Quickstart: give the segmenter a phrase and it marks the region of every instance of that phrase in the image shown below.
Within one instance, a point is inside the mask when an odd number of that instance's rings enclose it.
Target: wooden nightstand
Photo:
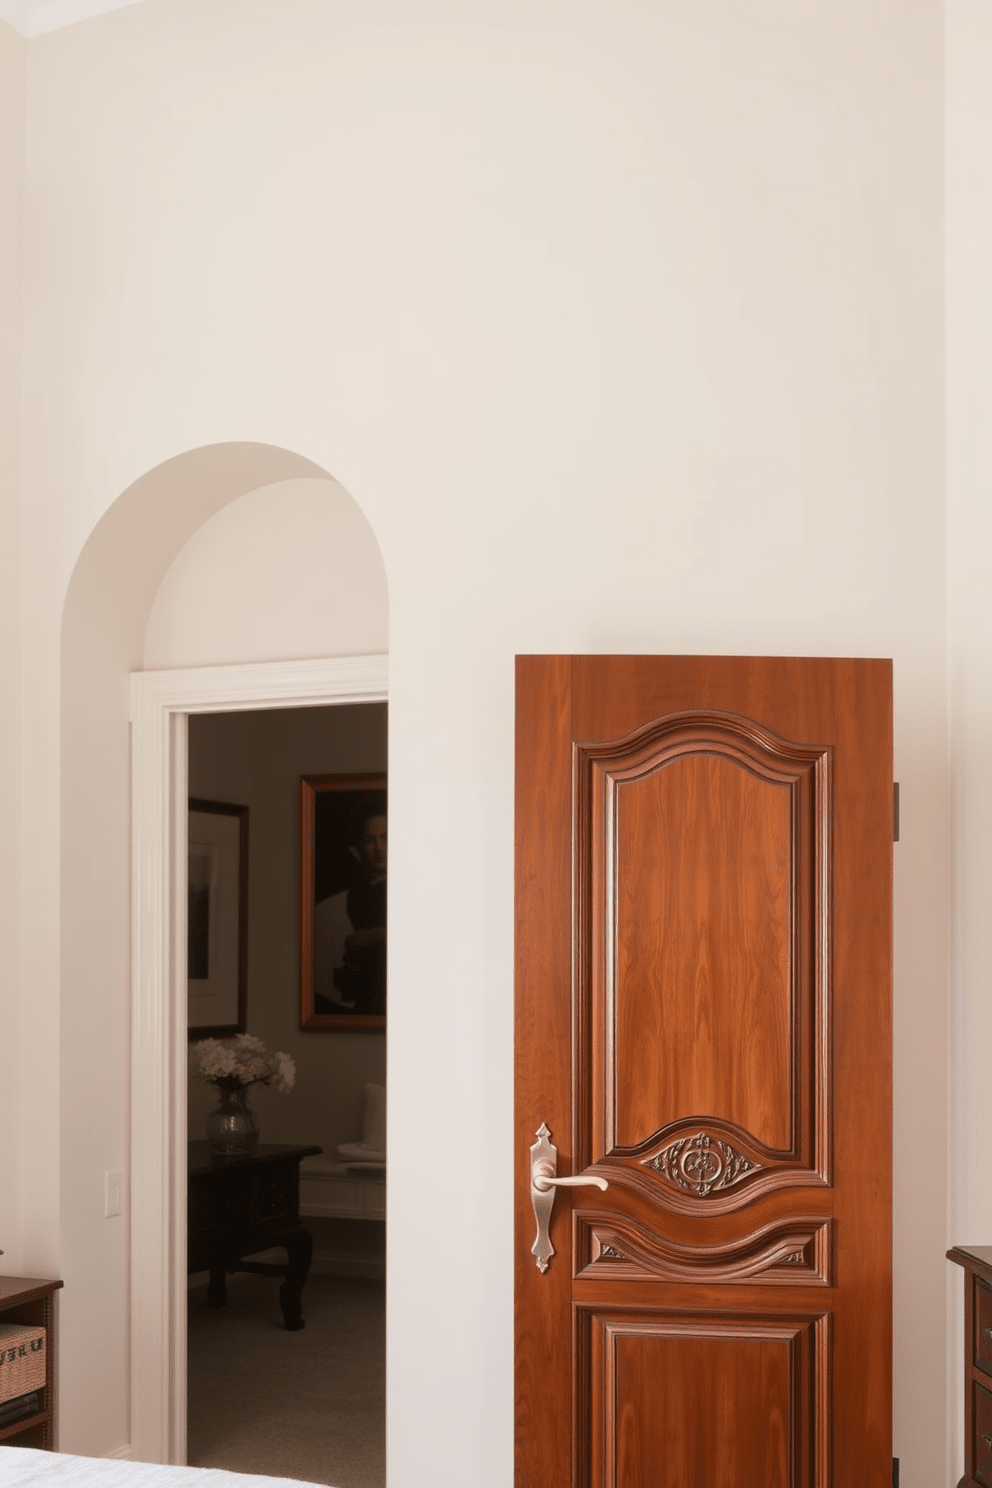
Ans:
[[[965,1321],[965,1390],[964,1425],[965,1473],[957,1488],[992,1488],[992,1246],[957,1246],[946,1252],[948,1258],[965,1269],[964,1317]]]
[[[212,1154],[206,1141],[188,1144],[188,1271],[209,1270],[208,1306],[220,1308],[226,1304],[226,1273],[242,1271],[285,1277],[279,1298],[286,1328],[292,1332],[302,1328],[301,1293],[310,1265],[313,1243],[310,1233],[299,1222],[299,1162],[305,1157],[322,1153],[316,1145],[260,1145],[249,1155],[225,1157]],[[288,1259],[285,1264],[243,1259],[277,1245],[286,1248]]]
[[[0,1442],[52,1450],[54,1446],[55,1425],[54,1377],[57,1336],[55,1316],[54,1293],[63,1286],[63,1281],[0,1276],[0,1323],[21,1323],[44,1326],[47,1332],[46,1349],[46,1370],[42,1410],[0,1429]]]

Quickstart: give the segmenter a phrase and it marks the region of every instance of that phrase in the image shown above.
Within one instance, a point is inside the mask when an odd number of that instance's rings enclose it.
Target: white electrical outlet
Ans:
[[[121,1192],[121,1172],[117,1170],[105,1171],[105,1217],[113,1217],[121,1214],[122,1205]]]

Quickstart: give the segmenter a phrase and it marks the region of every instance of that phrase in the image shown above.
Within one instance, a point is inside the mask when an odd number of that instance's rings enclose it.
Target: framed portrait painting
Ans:
[[[310,1030],[384,1029],[386,1013],[387,794],[385,774],[301,776],[301,933],[300,1028]]]
[[[189,1038],[228,1037],[246,1030],[247,990],[248,874],[248,806],[191,798],[188,803],[187,956],[188,1018]]]

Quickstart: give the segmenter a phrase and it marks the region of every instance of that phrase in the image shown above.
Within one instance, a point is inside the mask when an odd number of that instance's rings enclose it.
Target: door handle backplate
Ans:
[[[547,1271],[549,1262],[555,1251],[550,1239],[549,1231],[556,1187],[594,1186],[605,1192],[609,1185],[605,1179],[594,1175],[557,1177],[557,1149],[550,1139],[551,1133],[543,1122],[536,1133],[538,1140],[530,1147],[531,1167],[531,1195],[537,1233],[532,1249],[538,1269],[543,1273]]]

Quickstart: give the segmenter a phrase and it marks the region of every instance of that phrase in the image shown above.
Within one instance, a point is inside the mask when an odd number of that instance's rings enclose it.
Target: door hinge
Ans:
[[[900,787],[898,782],[893,783],[893,838],[894,842],[898,842],[900,838]],[[898,1459],[893,1459],[896,1463]]]
[[[899,1458],[893,1458],[892,1471],[892,1488],[899,1488]],[[898,792],[898,785],[896,789]]]

